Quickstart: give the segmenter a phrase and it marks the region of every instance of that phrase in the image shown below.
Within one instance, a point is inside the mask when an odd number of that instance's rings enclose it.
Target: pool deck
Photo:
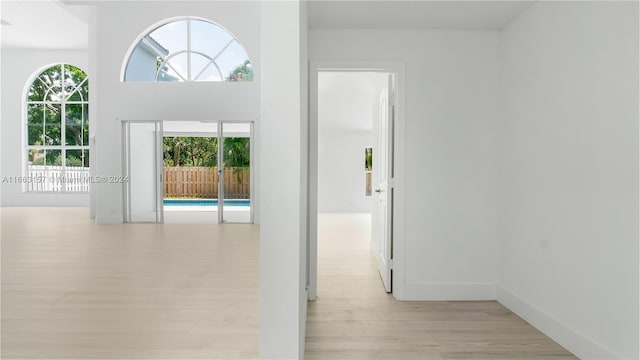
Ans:
[[[179,205],[175,206],[169,205],[164,205],[164,210],[166,211],[195,212],[218,212],[218,206],[204,205],[188,206],[190,205]],[[224,212],[250,212],[250,206],[239,206],[233,205],[235,206],[224,206]]]

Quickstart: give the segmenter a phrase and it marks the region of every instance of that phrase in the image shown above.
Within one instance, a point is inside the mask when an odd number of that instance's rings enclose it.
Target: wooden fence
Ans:
[[[164,167],[164,197],[183,197],[214,198],[218,198],[218,179],[217,168],[205,167]],[[226,168],[223,173],[224,193],[226,199],[250,199],[250,168]]]

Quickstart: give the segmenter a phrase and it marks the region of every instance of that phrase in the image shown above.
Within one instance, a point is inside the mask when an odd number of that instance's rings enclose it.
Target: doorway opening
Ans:
[[[148,196],[154,196],[154,210],[159,215],[154,218],[147,216],[146,221],[156,222],[209,224],[218,223],[253,223],[253,173],[252,169],[253,137],[253,123],[184,121],[163,121],[155,128],[153,146],[149,148],[148,153],[140,153],[137,136],[139,131],[133,133],[129,130],[138,122],[124,122],[125,163],[137,165],[132,169],[127,165],[124,173],[138,173],[140,164],[148,164],[151,158],[156,165],[148,171],[147,176],[134,184],[140,183],[137,187],[154,188],[154,194]],[[127,191],[127,198],[125,202],[126,212],[139,207],[139,203],[144,200],[150,205],[150,199],[141,199],[134,191]],[[127,216],[127,222],[138,222],[140,218]]]
[[[397,76],[394,72],[356,69],[318,69],[316,83],[311,82],[317,93],[312,92],[311,117],[311,134],[317,133],[317,137],[312,136],[310,143],[311,184],[310,245],[310,262],[309,297],[314,300],[317,290],[315,281],[331,272],[329,267],[338,265],[336,255],[346,261],[360,259],[358,266],[367,267],[367,260],[377,268],[377,282],[379,290],[383,292],[392,292],[393,204],[395,91]],[[339,226],[350,234],[338,243],[332,240],[336,237],[335,226]],[[312,242],[316,235],[316,245]]]

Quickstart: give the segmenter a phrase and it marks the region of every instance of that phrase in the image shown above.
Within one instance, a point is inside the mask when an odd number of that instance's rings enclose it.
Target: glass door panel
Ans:
[[[253,184],[252,163],[252,154],[253,146],[252,142],[253,128],[252,123],[221,123],[219,142],[221,146],[220,158],[218,171],[220,175],[220,185],[219,208],[222,222],[245,223],[253,223],[253,217],[252,188]]]

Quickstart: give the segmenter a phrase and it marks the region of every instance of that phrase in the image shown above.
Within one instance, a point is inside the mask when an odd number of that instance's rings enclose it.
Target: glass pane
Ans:
[[[192,81],[196,81],[199,74],[201,74],[205,68],[211,64],[211,61],[207,58],[201,55],[192,52],[191,57],[191,72],[192,70],[191,79]]]
[[[253,81],[253,72],[251,64],[245,51],[237,41],[235,41],[215,60],[225,77],[225,81]]]
[[[76,90],[72,89],[70,90],[73,91],[69,96],[67,100],[69,101],[78,102],[88,101],[88,82],[86,79],[85,81],[80,83],[75,89]]]
[[[32,125],[28,126],[28,145],[44,145],[44,130],[43,125],[39,125],[31,126]]]
[[[177,72],[173,70],[170,66],[165,64],[162,68],[158,74],[157,82],[158,81],[175,82],[179,82],[183,81],[183,80]]]
[[[44,150],[38,150],[29,149],[27,152],[28,159],[27,174],[28,180],[27,187],[28,191],[47,191],[47,182],[46,173],[44,165],[45,159],[45,154]]]
[[[90,163],[89,150],[85,149],[84,151],[83,149],[83,159],[82,157],[83,163],[83,167],[88,168],[90,167]]]
[[[216,56],[233,38],[230,34],[221,28],[209,22],[198,20],[192,20],[191,25],[191,47],[192,51],[200,52],[212,58]]]
[[[83,150],[66,150],[66,162],[64,183],[67,191],[72,192],[85,192],[89,191],[89,184],[86,180],[88,179],[88,168],[85,168],[83,162]]]
[[[84,82],[81,85],[78,90],[82,100],[80,101],[84,101],[88,102],[89,100],[89,80],[87,77]]]
[[[187,50],[187,20],[181,20],[166,24],[158,28],[145,37],[150,38],[151,42],[156,42],[152,45],[159,45],[160,51],[165,52],[164,56],[175,53],[180,51]]]
[[[44,135],[45,137],[43,145],[61,145],[61,105],[57,104],[46,104],[44,111],[45,122]]]
[[[41,101],[45,100],[50,101],[60,101],[62,98],[62,74],[60,65],[56,65],[45,70],[38,76],[39,82],[35,81],[31,89],[29,97],[36,101]]]
[[[65,137],[66,145],[83,145],[83,105],[79,104],[67,104],[65,107]]]
[[[251,206],[250,201],[251,197],[250,170],[250,145],[251,128],[250,124],[230,124],[225,123],[223,126],[223,135],[224,139],[223,148],[223,187],[224,195],[223,218],[224,222],[251,222]]]
[[[187,53],[181,53],[170,58],[167,63],[169,68],[173,70],[178,74],[182,81],[189,80],[188,71],[189,68],[188,63],[188,57]]]
[[[83,105],[83,120],[84,118],[83,127],[83,140],[82,145],[87,146],[89,145],[89,106],[90,105],[87,104]]]
[[[34,125],[40,125],[41,128],[44,121],[44,109],[45,105],[41,104],[27,104],[27,125],[31,126]]]
[[[28,145],[45,145],[44,136],[44,128],[45,104],[27,104],[27,141]]]
[[[160,54],[156,52],[161,50],[155,50],[149,43],[142,40],[138,44],[132,53],[129,59],[125,75],[125,81],[155,81],[158,68],[163,58],[167,55],[166,53]]]
[[[193,79],[196,81],[223,81],[223,79],[220,72],[217,67],[214,63],[209,63],[209,64],[204,70],[201,74],[198,75],[197,79]]]
[[[48,86],[45,92],[43,99],[46,101],[53,101],[55,102],[62,101],[63,97],[62,76],[61,70],[60,66],[56,66],[46,70],[39,76]]]
[[[28,152],[28,164],[31,166],[43,166],[45,162],[45,154],[44,150],[39,150],[29,149]]]
[[[66,167],[69,168],[82,168],[83,166],[83,150],[66,150]]]
[[[45,165],[48,167],[58,167],[62,166],[62,154],[61,150],[45,150]]]
[[[48,85],[46,84],[38,77],[32,84],[27,95],[27,99],[30,101],[43,101],[44,99],[45,93],[48,88]]]
[[[87,76],[85,72],[77,67],[72,65],[66,64],[64,66],[64,87],[65,95],[70,99],[72,94],[76,95],[74,96],[74,101],[80,101],[80,93],[74,94],[79,86],[83,83],[84,80]]]

